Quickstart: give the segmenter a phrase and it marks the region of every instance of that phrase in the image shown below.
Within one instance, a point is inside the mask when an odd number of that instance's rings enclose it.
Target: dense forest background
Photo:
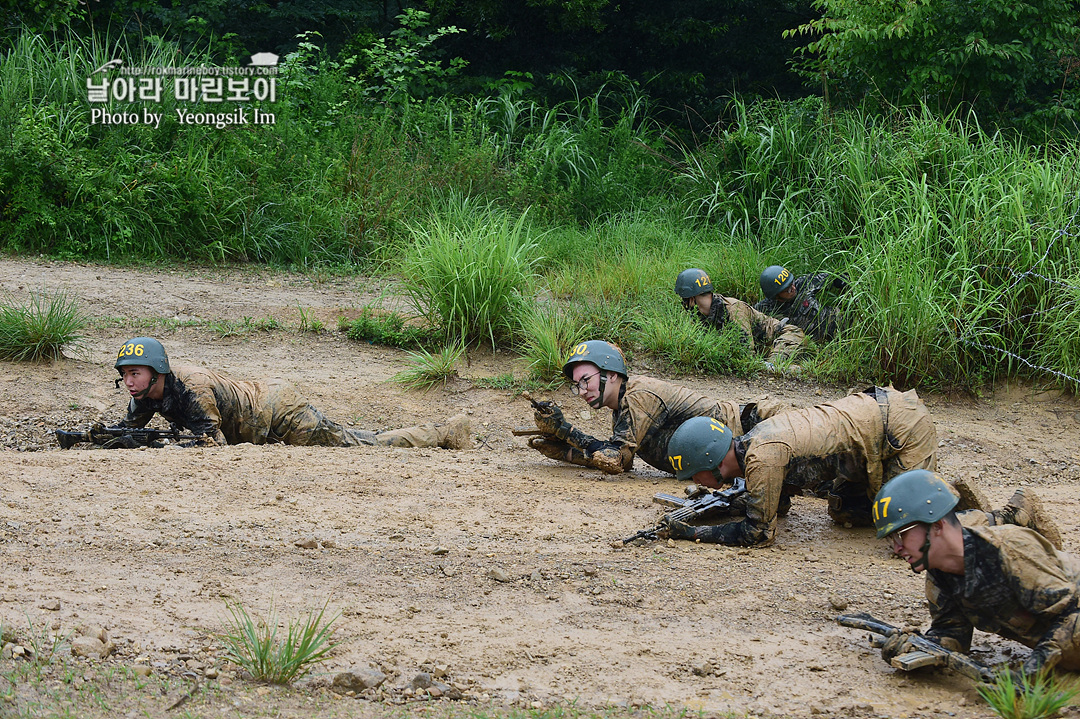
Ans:
[[[7,252],[120,262],[256,262],[309,270],[375,273],[431,320],[431,336],[408,336],[409,343],[450,348],[482,342],[512,347],[527,356],[535,376],[550,377],[568,346],[600,335],[679,371],[753,372],[762,366],[735,337],[706,338],[673,301],[674,276],[687,266],[706,268],[720,293],[756,301],[758,273],[769,264],[846,274],[852,286],[834,301],[850,320],[838,340],[811,349],[803,368],[824,377],[977,387],[999,376],[1025,375],[1075,388],[1080,368],[1080,273],[1075,252],[1080,192],[1076,162],[1080,119],[1080,1],[914,0],[719,1],[475,0],[279,2],[104,0],[0,0],[0,246]],[[240,104],[176,99],[89,101],[87,82],[123,77],[106,63],[120,58],[126,67],[244,66],[260,51],[280,54],[275,97],[242,106],[272,114],[273,122],[185,123],[178,116],[236,112]],[[93,120],[94,108],[116,113],[161,113],[160,123]],[[367,324],[363,332],[401,341],[401,328]]]

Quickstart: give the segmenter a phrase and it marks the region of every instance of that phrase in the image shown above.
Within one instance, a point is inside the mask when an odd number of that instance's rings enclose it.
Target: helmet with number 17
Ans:
[[[733,439],[733,433],[722,421],[709,417],[695,417],[688,420],[678,427],[669,440],[667,453],[671,469],[680,481],[691,478],[699,472],[715,470],[722,462],[730,449]]]
[[[959,499],[947,482],[937,473],[920,468],[899,474],[883,486],[876,495],[872,511],[877,537],[882,538],[916,523],[932,524],[940,520],[956,507]]]

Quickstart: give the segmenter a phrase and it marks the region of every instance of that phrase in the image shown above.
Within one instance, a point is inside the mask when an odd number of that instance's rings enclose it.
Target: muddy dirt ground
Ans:
[[[424,669],[471,703],[534,708],[573,704],[585,708],[660,706],[767,716],[991,716],[967,679],[934,669],[906,675],[886,666],[861,632],[836,625],[837,606],[900,623],[927,623],[921,582],[866,529],[844,529],[829,522],[822,499],[797,498],[770,549],[737,549],[670,541],[615,548],[611,542],[655,522],[661,510],[650,501],[655,492],[681,493],[682,484],[638,461],[633,471],[616,477],[558,464],[531,451],[509,429],[532,422],[529,404],[508,391],[476,388],[473,379],[526,370],[516,357],[476,351],[451,386],[424,394],[404,391],[390,379],[403,367],[405,352],[348,340],[335,325],[384,292],[378,280],[284,275],[265,271],[146,270],[2,259],[0,291],[21,303],[31,291],[67,290],[94,320],[82,349],[46,366],[0,362],[0,619],[6,626],[49,625],[62,632],[86,623],[106,628],[117,649],[103,664],[149,665],[157,675],[187,675],[219,690],[188,706],[196,716],[274,712],[289,716],[362,714],[374,699],[413,702],[405,688]],[[161,337],[174,363],[199,363],[243,378],[290,378],[330,417],[367,429],[391,428],[468,412],[477,442],[472,450],[255,446],[121,450],[59,450],[50,430],[121,418],[127,395],[113,386],[112,360],[122,340],[141,333]],[[1057,518],[1069,550],[1080,551],[1080,403],[1057,392],[1029,386],[1001,386],[990,398],[924,396],[938,427],[942,473],[971,479],[998,505],[1020,484],[1036,489]],[[374,668],[388,675],[383,686],[309,711],[252,685],[222,663],[217,633],[225,627],[226,599],[288,619],[328,602],[340,644],[318,674],[302,683],[320,697],[336,673]],[[746,400],[767,392],[803,406],[843,396],[850,388],[762,376],[753,380],[686,376],[679,381],[709,395]],[[611,421],[562,388],[550,393],[577,423],[604,437]],[[1026,649],[977,632],[974,655],[987,663],[1024,655]],[[225,336],[206,323],[239,322],[248,317],[250,328]],[[326,323],[321,333],[298,331],[303,320]],[[255,329],[272,317],[283,329]]]

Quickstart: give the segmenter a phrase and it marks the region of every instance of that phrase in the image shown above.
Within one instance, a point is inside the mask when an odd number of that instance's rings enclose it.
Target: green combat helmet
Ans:
[[[114,366],[119,372],[121,367],[131,365],[148,366],[158,374],[167,374],[171,372],[167,354],[162,344],[156,339],[148,337],[138,337],[129,340],[123,344],[118,353]]]
[[[878,538],[883,538],[914,523],[933,524],[947,515],[957,504],[959,500],[947,483],[937,473],[920,468],[899,474],[878,491],[873,507],[873,517]]]
[[[686,421],[673,433],[668,445],[668,461],[678,480],[685,480],[704,470],[713,470],[718,467],[731,447],[733,436],[732,431],[721,421],[708,417],[695,417]]]
[[[592,340],[580,343],[574,347],[563,367],[563,374],[572,382],[574,365],[585,362],[596,365],[602,371],[599,380],[599,395],[594,401],[589,403],[595,410],[603,406],[607,375],[606,371],[615,372],[621,375],[624,379],[629,375],[624,358],[620,350],[610,343],[600,340]]]
[[[932,524],[946,517],[958,503],[959,499],[947,483],[935,472],[920,469],[904,472],[895,477],[879,490],[874,501],[872,512],[878,538],[885,538],[898,531],[917,523]],[[910,565],[915,573],[927,568],[932,534],[928,530],[921,549],[921,557]]]
[[[123,366],[145,366],[150,368],[152,376],[149,384],[144,390],[133,396],[133,400],[145,398],[157,382],[160,376],[171,372],[167,355],[163,346],[158,340],[148,337],[138,337],[125,342],[118,352],[114,366],[121,375],[114,383],[118,388],[123,376]]]
[[[713,286],[709,277],[705,271],[696,268],[692,268],[681,271],[677,277],[675,288],[676,293],[685,300],[692,298],[704,293],[713,291]]]
[[[788,289],[792,284],[794,280],[793,276],[788,270],[781,266],[777,265],[773,265],[766,268],[761,274],[759,280],[764,297],[771,300],[778,294]]]
[[[563,373],[568,379],[572,379],[573,365],[583,362],[592,363],[602,370],[614,371],[625,377],[629,374],[621,351],[613,345],[605,341],[599,340],[592,340],[580,343],[574,347],[563,367]]]

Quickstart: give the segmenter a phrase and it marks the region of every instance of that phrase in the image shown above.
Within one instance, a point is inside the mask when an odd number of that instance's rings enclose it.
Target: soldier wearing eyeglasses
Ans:
[[[593,340],[577,344],[562,368],[564,375],[573,383],[571,389],[595,409],[606,407],[612,410],[613,434],[608,440],[597,439],[572,426],[555,403],[546,403],[534,413],[537,426],[545,435],[530,439],[530,446],[550,458],[599,469],[612,474],[630,470],[635,455],[661,471],[672,472],[665,459],[668,440],[677,427],[691,417],[705,416],[717,418],[746,432],[761,420],[788,409],[784,404],[764,397],[746,404],[712,399],[681,386],[646,376],[629,376],[624,357],[617,347],[605,341]]]

